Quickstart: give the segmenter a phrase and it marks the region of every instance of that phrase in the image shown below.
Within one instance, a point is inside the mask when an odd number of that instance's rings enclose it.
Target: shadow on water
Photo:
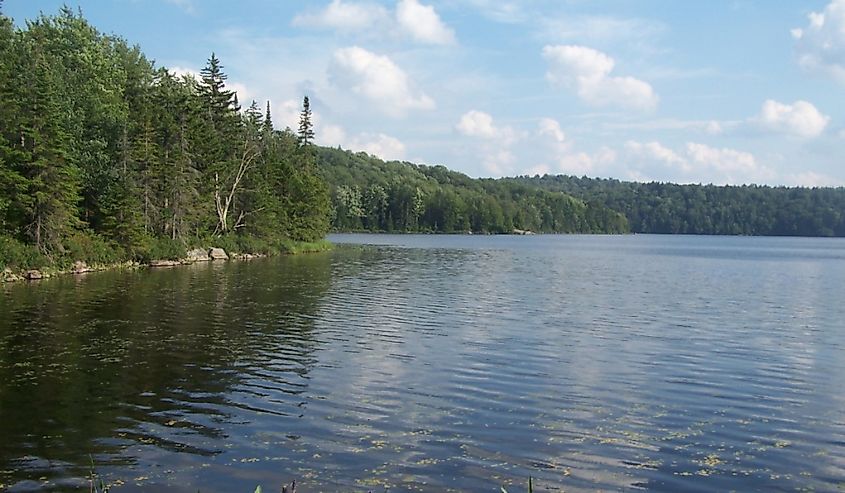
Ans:
[[[36,283],[3,286],[0,297],[0,484],[17,490],[83,485],[93,457],[98,469],[139,467],[175,453],[212,458],[233,445],[226,435],[232,423],[246,419],[238,407],[259,412],[268,399],[261,387],[271,380],[273,391],[283,395],[268,411],[282,416],[299,414],[297,397],[308,384],[308,375],[318,343],[311,335],[314,316],[330,283],[330,258],[325,254],[226,264],[200,264],[164,270],[95,273],[82,277],[63,277]]]

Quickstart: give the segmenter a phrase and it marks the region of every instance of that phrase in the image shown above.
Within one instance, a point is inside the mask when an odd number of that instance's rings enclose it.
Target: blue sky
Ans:
[[[241,100],[271,101],[278,126],[294,125],[302,95],[309,94],[314,105],[318,143],[365,151],[387,158],[447,166],[474,176],[561,173],[635,180],[692,183],[845,186],[845,0],[637,0],[401,0],[397,1],[153,0],[5,0],[3,11],[19,23],[42,12],[54,14],[63,3],[78,7],[99,30],[123,36],[159,64],[180,72],[198,72],[212,51],[220,57]]]

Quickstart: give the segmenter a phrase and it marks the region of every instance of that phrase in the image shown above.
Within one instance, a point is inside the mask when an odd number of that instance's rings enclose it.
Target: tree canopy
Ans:
[[[178,76],[148,60],[140,50],[117,37],[100,33],[80,15],[65,7],[56,16],[43,15],[17,30],[9,18],[0,15],[0,241],[0,265],[13,263],[11,251],[26,251],[49,261],[125,259],[141,259],[216,241],[233,241],[266,247],[275,242],[291,240],[311,241],[323,237],[328,230],[329,196],[327,187],[314,171],[312,151],[290,131],[276,131],[271,124],[269,102],[264,113],[255,102],[242,111],[233,90],[227,89],[223,63],[212,53],[199,77]]]

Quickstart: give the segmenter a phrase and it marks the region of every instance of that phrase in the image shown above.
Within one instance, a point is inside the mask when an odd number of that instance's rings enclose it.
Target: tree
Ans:
[[[300,115],[300,123],[298,133],[298,139],[299,145],[303,147],[308,146],[313,143],[315,136],[313,129],[312,117],[312,113],[308,96],[305,96],[303,100],[303,108]]]

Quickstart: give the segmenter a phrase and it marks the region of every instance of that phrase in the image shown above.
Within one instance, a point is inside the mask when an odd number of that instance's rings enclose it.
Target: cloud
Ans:
[[[454,32],[443,23],[433,7],[421,4],[416,0],[401,0],[398,4],[396,10],[396,16],[399,26],[415,40],[419,42],[431,44],[451,44],[455,42]]]
[[[645,142],[629,141],[625,144],[627,171],[629,177],[641,181],[669,181],[681,183],[714,183],[718,184],[759,183],[769,182],[775,177],[775,173],[758,162],[754,155],[748,152],[727,148],[718,148],[699,143],[689,142],[680,150],[674,150],[658,142]]]
[[[321,145],[338,146],[357,152],[362,151],[385,160],[403,160],[406,155],[406,145],[397,138],[381,133],[372,134],[368,133],[361,133],[356,136],[349,136],[341,126],[330,124],[319,125],[317,139]]]
[[[538,124],[539,135],[549,137],[556,142],[561,143],[565,141],[565,135],[561,128],[559,123],[555,120],[550,118],[542,118]]]
[[[512,165],[516,162],[516,158],[510,147],[523,136],[510,126],[498,126],[491,115],[482,111],[470,110],[462,115],[455,127],[460,134],[477,139],[481,141],[474,153],[481,156],[481,163],[490,176],[503,176],[514,172]]]
[[[342,30],[362,30],[372,27],[388,18],[389,14],[385,8],[376,4],[345,2],[341,0],[334,0],[323,9],[297,15],[291,23],[296,26],[327,28]]]
[[[674,151],[664,146],[658,142],[652,142],[642,143],[635,141],[629,141],[625,144],[625,148],[628,153],[635,156],[656,160],[669,166],[677,166],[687,173],[691,168],[687,161]]]
[[[463,114],[455,128],[462,134],[471,137],[492,140],[498,140],[505,145],[509,145],[519,138],[517,134],[510,126],[498,127],[494,124],[493,118],[490,114],[476,110],[472,110]]]
[[[653,40],[667,30],[666,26],[658,21],[635,18],[621,18],[604,15],[568,15],[562,16],[540,16],[536,21],[540,28],[540,38],[554,42],[574,41],[584,43],[604,45],[614,45],[622,43],[638,46],[642,49],[646,47],[648,51],[656,51],[650,46]]]
[[[455,35],[453,30],[444,24],[433,6],[421,4],[418,0],[399,0],[393,13],[384,7],[375,3],[353,2],[345,2],[341,0],[333,0],[325,8],[300,14],[294,17],[292,25],[299,27],[322,28],[350,32],[364,32],[370,34],[406,37],[423,44],[446,45],[455,43]]]
[[[408,75],[387,56],[375,54],[356,46],[336,50],[334,56],[332,69],[334,81],[339,87],[349,87],[351,91],[367,99],[387,115],[395,117],[402,117],[410,110],[429,110],[435,108],[435,101],[424,93],[414,88]]]
[[[821,113],[815,106],[808,102],[799,100],[790,105],[771,100],[766,100],[763,105],[760,114],[751,120],[760,126],[771,131],[783,133],[805,138],[817,137],[823,133],[831,117]]]
[[[611,76],[616,62],[606,54],[588,47],[573,45],[546,45],[543,50],[543,56],[549,64],[548,79],[553,83],[575,89],[579,97],[588,104],[596,106],[615,106],[643,110],[651,110],[656,107],[659,99],[649,83],[630,77],[621,77]]]
[[[174,66],[172,67],[168,67],[167,69],[169,73],[176,77],[183,77],[188,76],[192,77],[197,80],[201,80],[201,76],[198,70],[190,68],[178,66]]]
[[[271,100],[271,115],[275,127],[279,129],[289,128],[295,130],[298,128],[301,111],[301,102],[291,99],[278,101]],[[312,119],[316,123],[319,119],[319,114],[314,111]]]
[[[617,152],[607,147],[603,147],[594,153],[580,152],[566,153],[558,157],[557,162],[557,167],[559,172],[576,176],[598,176],[603,174],[603,169],[616,162],[617,158]]]
[[[358,146],[367,153],[377,156],[385,160],[403,160],[406,154],[406,146],[398,139],[381,133],[373,135],[367,134],[363,134],[361,138],[364,140],[351,144]]]
[[[804,28],[795,28],[791,30],[791,34],[796,40],[796,51],[799,64],[805,69],[830,75],[845,84],[845,0],[832,0],[822,12],[811,12],[808,16],[808,25]]]

